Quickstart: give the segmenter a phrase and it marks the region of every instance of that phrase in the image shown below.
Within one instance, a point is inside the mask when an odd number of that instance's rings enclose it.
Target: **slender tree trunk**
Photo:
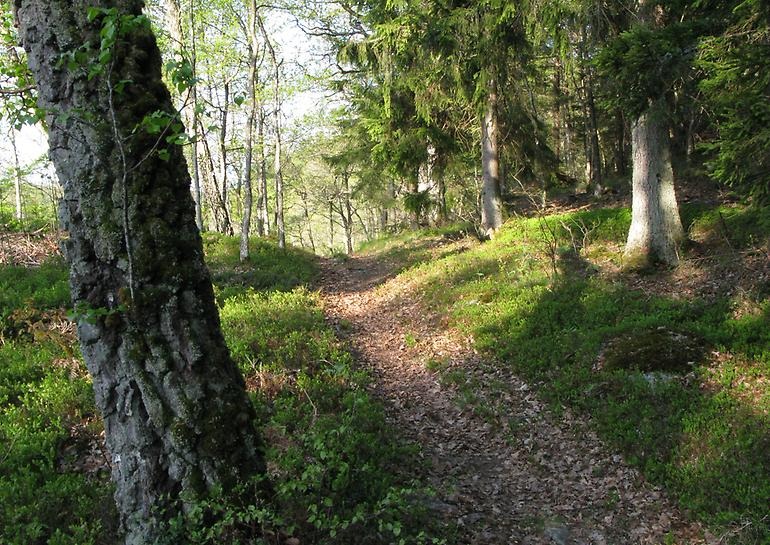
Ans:
[[[588,141],[587,152],[588,155],[587,160],[588,181],[592,192],[595,196],[600,196],[603,191],[603,178],[602,169],[601,152],[598,129],[597,116],[593,91],[593,79],[590,74],[590,68],[586,80],[586,100]]]
[[[444,179],[443,170],[442,173],[437,179],[437,187],[438,209],[439,222],[443,223],[447,223],[449,220],[448,210],[446,196],[446,184]]]
[[[197,99],[197,83],[193,83],[187,91],[181,111],[185,126],[192,139],[192,146],[190,157],[192,164],[192,193],[196,209],[196,225],[202,232],[204,228],[202,213],[202,206],[203,198],[201,189],[198,156],[197,134],[198,116],[196,109]],[[180,0],[165,0],[166,25],[172,41],[172,51],[177,60],[187,59],[191,64],[194,76],[197,69],[197,62],[195,48],[195,29],[194,10],[190,8],[190,31],[189,42],[192,47],[188,58],[185,45],[188,41],[185,37],[182,25]]]
[[[593,78],[586,52],[588,38],[585,26],[581,29],[580,60],[580,75],[584,99],[583,104],[584,124],[586,129],[585,138],[585,154],[586,158],[585,173],[585,178],[589,191],[596,196],[601,195],[603,188],[602,170],[597,118],[593,87]]]
[[[435,207],[425,219],[431,223],[436,223],[437,219],[441,216],[441,200],[440,185],[436,178],[436,165],[438,158],[436,147],[430,141],[426,148],[426,160],[420,167],[418,174],[418,191],[421,192],[427,191],[431,201],[428,206],[435,204]]]
[[[223,86],[224,97],[223,104],[221,111],[221,127],[219,137],[221,196],[223,213],[225,220],[225,233],[231,236],[235,234],[230,215],[228,196],[228,183],[227,160],[228,153],[227,148],[227,135],[229,108],[229,82],[225,82]]]
[[[629,268],[643,268],[655,263],[674,265],[678,263],[677,247],[684,238],[684,232],[679,215],[675,192],[667,121],[665,117],[665,106],[661,100],[638,118],[632,129],[633,182],[632,211],[632,220],[625,251],[625,260]]]
[[[491,82],[486,111],[482,125],[482,177],[481,200],[481,227],[484,234],[491,238],[502,225],[503,221],[502,214],[502,198],[500,192],[498,136],[497,103],[497,95],[496,84]]]
[[[198,99],[197,83],[194,82],[197,77],[197,61],[195,15],[194,5],[190,7],[190,42],[191,46],[190,61],[192,70],[193,82],[190,90],[191,96],[191,103],[190,107],[192,111],[190,118],[192,129],[192,148],[191,159],[193,162],[193,174],[192,179],[193,197],[195,204],[195,209],[196,225],[200,231],[205,231],[205,226],[203,222],[202,207],[203,202],[201,189],[198,147],[198,134],[199,118],[197,105]],[[178,8],[178,0],[176,0],[177,6]]]
[[[278,242],[279,248],[285,248],[284,198],[283,177],[281,161],[282,146],[281,135],[281,114],[280,91],[280,67],[282,63],[278,61],[276,53],[269,36],[264,26],[262,19],[258,17],[258,23],[271,57],[274,68],[274,126],[275,136],[274,167],[275,186],[276,196],[276,227],[278,234]]]
[[[247,37],[249,42],[249,71],[247,84],[248,102],[248,110],[245,130],[246,134],[244,165],[242,184],[244,195],[244,206],[242,218],[239,254],[241,263],[249,258],[249,236],[251,229],[251,218],[253,203],[252,178],[253,154],[253,127],[257,112],[256,83],[257,77],[258,45],[256,39],[256,0],[249,0]]]
[[[358,209],[354,209],[353,214],[358,219],[367,241],[371,241],[370,229],[369,227],[360,214]],[[352,217],[351,222],[352,224]]]
[[[303,193],[301,196],[302,200],[303,212],[308,232],[308,236],[311,248],[314,254],[316,251],[316,247],[313,233],[311,217],[309,211],[307,203],[307,193]]]
[[[12,126],[10,130],[10,137],[14,159],[14,181],[15,203],[15,218],[20,222],[24,220],[23,204],[21,187],[22,181],[21,171],[18,154],[17,144],[16,139],[15,130]]]
[[[269,235],[270,231],[270,222],[268,193],[267,174],[264,131],[265,123],[265,115],[262,109],[259,114],[258,127],[258,131],[259,167],[260,182],[258,208],[258,232],[260,236]]]
[[[127,545],[148,545],[163,536],[162,519],[177,515],[180,502],[202,497],[214,489],[232,490],[237,482],[265,471],[261,443],[254,424],[255,412],[244,389],[244,382],[224,343],[190,192],[190,179],[180,146],[159,144],[170,156],[164,161],[154,150],[158,136],[134,130],[148,112],[176,113],[161,77],[161,57],[149,26],[135,25],[119,33],[111,62],[95,78],[84,78],[80,70],[70,71],[58,61],[85,42],[100,43],[100,21],[90,21],[82,3],[59,0],[15,0],[19,30],[39,92],[39,105],[47,110],[51,156],[65,193],[60,209],[62,222],[70,237],[62,244],[70,267],[70,283],[83,357],[92,376],[97,406],[102,414],[111,458],[116,500]],[[93,7],[117,9],[119,22],[141,13],[141,0],[90,0]],[[123,92],[114,91],[115,82],[130,81]]]
[[[622,111],[617,111],[614,117],[615,123],[615,135],[614,158],[614,170],[616,175],[623,176],[627,174],[627,163],[626,156],[627,146],[625,121]]]
[[[562,157],[562,103],[563,97],[562,88],[562,65],[558,57],[555,62],[552,84],[553,106],[552,112],[553,118],[552,137],[557,164],[561,163]]]
[[[330,253],[334,253],[334,221],[333,216],[334,212],[333,207],[333,202],[330,198],[329,203],[329,241]]]
[[[284,215],[284,196],[283,177],[281,161],[281,154],[282,148],[280,122],[280,107],[278,98],[276,101],[275,130],[274,172],[275,181],[276,203],[276,227],[278,235],[278,246],[283,249],[286,245]],[[278,91],[278,81],[276,78],[276,94]]]
[[[213,155],[207,138],[203,136],[202,139],[204,155],[206,160],[206,168],[203,176],[209,180],[207,193],[211,196],[210,202],[217,232],[232,235],[233,231],[227,208],[221,191],[221,187],[216,174],[216,168]],[[199,118],[199,128],[201,135],[206,135],[201,121]]]
[[[349,174],[346,170],[343,174],[343,207],[341,207],[343,222],[346,238],[346,251],[347,255],[352,255],[353,251],[353,235],[352,231],[353,225],[351,199],[349,181]]]

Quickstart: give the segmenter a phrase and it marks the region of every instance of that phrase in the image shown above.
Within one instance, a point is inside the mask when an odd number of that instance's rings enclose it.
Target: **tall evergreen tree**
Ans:
[[[692,45],[693,35],[686,26],[670,24],[671,13],[664,5],[653,0],[639,0],[636,7],[635,24],[603,49],[599,57],[599,64],[607,78],[615,83],[617,101],[632,119],[632,221],[625,249],[626,264],[632,268],[643,268],[656,263],[675,265],[679,262],[678,247],[685,237],[675,194],[669,131],[671,116],[668,100],[674,81],[681,72],[689,68],[687,47]]]

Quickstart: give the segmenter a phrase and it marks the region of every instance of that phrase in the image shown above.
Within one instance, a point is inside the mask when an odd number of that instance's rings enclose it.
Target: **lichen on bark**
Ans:
[[[212,490],[227,490],[252,475],[264,473],[262,445],[255,428],[255,414],[244,388],[244,382],[224,343],[209,275],[204,263],[201,238],[196,227],[189,177],[180,147],[159,142],[169,155],[165,160],[157,153],[159,137],[136,129],[147,114],[160,111],[175,116],[169,94],[161,79],[161,58],[149,27],[140,24],[121,34],[104,69],[89,77],[86,69],[59,61],[77,50],[96,56],[99,49],[83,45],[100,43],[101,20],[88,20],[89,8],[115,9],[118,17],[138,17],[144,4],[136,0],[14,0],[19,32],[38,86],[40,106],[48,111],[50,153],[64,192],[59,214],[70,237],[62,244],[69,264],[73,304],[110,310],[109,317],[77,320],[83,356],[92,375],[97,403],[104,419],[107,443],[112,456],[115,495],[127,544],[152,543],[160,532],[163,516],[172,516],[180,498],[192,498]],[[122,92],[115,92],[115,82],[128,82]]]

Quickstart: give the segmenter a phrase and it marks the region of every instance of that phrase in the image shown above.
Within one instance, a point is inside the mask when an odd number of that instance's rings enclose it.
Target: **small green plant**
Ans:
[[[413,348],[417,345],[419,341],[417,336],[414,334],[410,332],[409,332],[405,334],[404,339],[404,345],[408,348]]]

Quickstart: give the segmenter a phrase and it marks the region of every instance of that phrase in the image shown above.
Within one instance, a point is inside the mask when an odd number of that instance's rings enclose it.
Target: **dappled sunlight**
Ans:
[[[385,401],[388,415],[405,436],[422,445],[424,455],[432,464],[426,469],[430,484],[438,491],[437,515],[458,521],[463,542],[482,538],[502,543],[513,540],[542,539],[545,527],[559,526],[578,539],[649,543],[660,541],[668,531],[698,536],[697,526],[685,527],[664,494],[641,484],[641,477],[601,443],[582,418],[563,408],[554,416],[532,386],[514,374],[512,369],[477,351],[485,342],[476,338],[481,323],[491,324],[504,319],[506,312],[495,306],[501,297],[510,296],[510,282],[502,282],[517,248],[502,243],[492,257],[484,255],[495,243],[465,245],[452,242],[439,249],[444,258],[424,262],[372,286],[366,258],[355,257],[336,265],[323,276],[332,284],[324,287],[325,307],[333,322],[352,345],[358,362],[374,374],[373,391]],[[532,294],[532,310],[538,306],[538,298],[551,293],[545,272],[538,270],[540,281],[516,289]],[[468,327],[456,329],[458,315]],[[451,308],[456,312],[454,318],[443,312]],[[463,315],[470,308],[479,315]],[[524,268],[540,269],[533,262]],[[527,320],[520,323],[523,335]],[[496,331],[504,337],[512,333]]]
[[[733,527],[745,519],[761,536],[763,503],[770,493],[766,453],[770,436],[767,363],[770,359],[767,294],[770,264],[761,249],[732,247],[703,227],[710,222],[708,209],[688,209],[688,225],[698,226],[700,245],[684,250],[680,267],[631,274],[622,270],[622,244],[628,211],[619,209],[554,218],[513,220],[493,241],[453,251],[451,245],[432,260],[423,259],[382,285],[355,314],[355,319],[394,322],[383,347],[397,363],[399,380],[426,385],[425,372],[452,393],[458,406],[483,420],[491,414],[514,414],[498,401],[507,398],[488,384],[496,372],[508,386],[517,382],[511,371],[532,382],[553,408],[569,407],[591,415],[601,435],[622,452],[654,482],[667,485],[682,504],[695,510],[701,519],[735,538]],[[497,358],[485,371],[476,349]],[[581,225],[586,236],[576,244],[574,233],[564,225]],[[448,353],[445,348],[448,338],[464,350]],[[618,353],[611,367],[604,367],[612,349]],[[552,228],[542,229],[542,221],[551,221]],[[671,361],[660,363],[666,353]]]

